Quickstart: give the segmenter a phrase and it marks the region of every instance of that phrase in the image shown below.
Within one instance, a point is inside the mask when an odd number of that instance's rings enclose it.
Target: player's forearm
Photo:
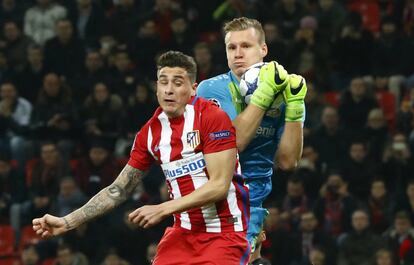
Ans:
[[[209,173],[209,179],[206,183],[189,194],[180,198],[166,202],[162,205],[168,214],[180,212],[210,204],[224,199],[227,195],[231,181],[233,177],[237,153],[235,148],[230,149],[211,154],[207,154],[204,156],[206,163],[207,170]]]
[[[209,181],[204,185],[191,193],[183,197],[165,202],[161,205],[163,209],[166,213],[168,215],[181,212],[211,204],[221,200],[225,198],[227,194],[229,187],[230,183],[226,183]]]
[[[128,165],[126,165],[115,181],[109,186],[103,189],[88,201],[85,205],[64,217],[63,218],[65,222],[67,231],[73,229],[84,223],[89,221],[108,212],[123,202],[129,197],[136,187],[138,185],[140,185],[142,177],[145,173]]]
[[[265,111],[254,105],[250,103],[245,110],[241,113],[233,120],[233,124],[236,129],[236,133],[237,137],[236,139],[237,147],[240,152],[243,151],[254,137],[264,115]]]
[[[295,168],[302,154],[303,142],[303,133],[302,122],[286,122],[285,125],[284,132],[283,132],[276,156],[276,164],[283,170],[291,170]]]

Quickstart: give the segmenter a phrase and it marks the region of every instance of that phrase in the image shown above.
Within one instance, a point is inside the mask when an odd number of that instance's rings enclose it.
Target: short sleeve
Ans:
[[[202,81],[197,88],[196,94],[203,98],[213,102],[218,105],[222,109],[223,109],[232,120],[236,118],[237,115],[228,86],[229,84],[223,81],[221,82],[206,81]]]
[[[129,165],[140,170],[144,171],[149,169],[153,161],[153,157],[149,154],[147,145],[148,133],[148,126],[144,126],[136,135],[134,141],[130,154],[130,158],[128,162],[128,166]]]
[[[222,110],[216,106],[210,103],[202,113],[202,122],[201,133],[203,144],[203,151],[205,154],[223,151],[228,149],[237,148],[236,141],[236,135],[235,130],[230,119],[226,113]]]

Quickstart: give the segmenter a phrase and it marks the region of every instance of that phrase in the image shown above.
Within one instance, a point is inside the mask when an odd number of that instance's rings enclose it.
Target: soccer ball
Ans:
[[[250,98],[254,91],[255,91],[259,84],[259,72],[261,68],[262,67],[268,63],[262,62],[255,64],[248,68],[248,69],[243,75],[241,78],[239,88],[240,88],[240,92],[243,97],[246,104],[250,104]]]

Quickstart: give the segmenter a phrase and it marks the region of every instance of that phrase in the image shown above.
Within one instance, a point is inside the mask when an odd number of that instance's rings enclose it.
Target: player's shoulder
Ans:
[[[231,78],[229,73],[224,73],[219,75],[218,75],[202,81],[200,83],[198,86],[198,90],[209,89],[207,90],[216,89],[220,89],[221,84],[222,85],[227,86],[228,83],[231,82]]]
[[[199,110],[199,111],[204,117],[208,116],[212,116],[216,119],[221,119],[221,117],[227,117],[227,115],[224,110],[220,107],[219,103],[217,102],[213,99],[206,99],[201,97],[197,97],[197,101],[195,104],[195,108]]]

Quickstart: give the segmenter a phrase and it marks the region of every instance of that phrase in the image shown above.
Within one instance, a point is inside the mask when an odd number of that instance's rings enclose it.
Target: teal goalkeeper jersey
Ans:
[[[284,113],[285,105],[281,93],[276,98],[271,108],[266,113],[253,139],[246,149],[240,155],[241,168],[244,176],[248,179],[267,178],[271,176],[273,172],[273,158],[284,128]],[[228,73],[222,74],[212,78],[202,81],[197,88],[197,95],[215,102],[227,113],[232,120],[245,109],[246,105],[239,91],[239,83],[235,75],[230,70]]]

